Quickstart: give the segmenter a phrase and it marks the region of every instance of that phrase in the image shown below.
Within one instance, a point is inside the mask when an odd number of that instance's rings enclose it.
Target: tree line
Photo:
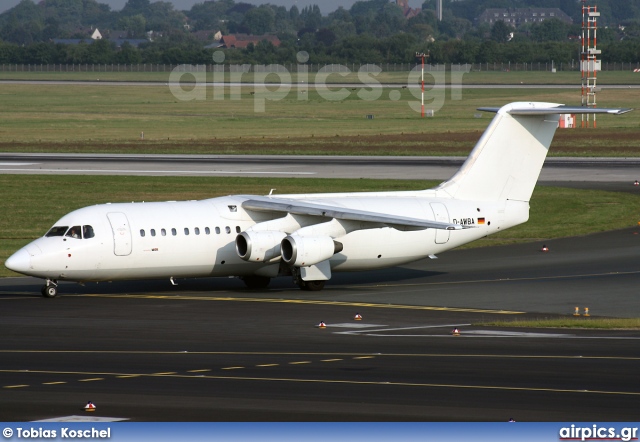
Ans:
[[[241,49],[225,50],[225,64],[297,64],[297,53],[304,51],[309,53],[309,63],[320,64],[361,64],[410,63],[415,61],[415,52],[429,53],[428,63],[476,64],[481,63],[568,63],[579,60],[579,43],[553,42],[517,42],[501,43],[491,40],[481,42],[454,40],[424,44],[409,35],[398,35],[379,40],[365,35],[345,38],[328,46],[301,45],[296,41],[284,41],[279,48],[266,41]],[[65,45],[48,42],[34,43],[28,46],[0,43],[0,64],[214,64],[213,55],[216,49],[206,49],[188,42],[155,42],[136,48],[125,43],[122,48],[116,48],[114,44],[106,40],[99,40],[91,44]],[[640,42],[623,41],[601,45],[603,62],[634,63],[640,61]]]
[[[317,5],[303,8],[268,5],[255,6],[230,0],[211,0],[196,4],[188,11],[176,11],[170,2],[143,0],[128,0],[121,11],[111,11],[110,7],[95,0],[49,0],[36,4],[31,0],[22,0],[17,6],[0,15],[0,63],[67,64],[81,63],[130,64],[143,63],[166,64],[211,64],[213,49],[204,49],[204,43],[195,38],[194,32],[201,30],[220,30],[224,33],[277,34],[282,43],[278,48],[265,41],[242,49],[225,49],[227,64],[285,64],[297,62],[296,54],[304,50],[310,55],[309,63],[405,63],[413,61],[415,52],[429,52],[432,63],[570,62],[579,58],[580,17],[573,25],[554,19],[538,23],[527,23],[515,30],[500,20],[492,25],[476,25],[473,19],[488,7],[558,7],[573,16],[580,13],[579,1],[570,0],[444,0],[444,18],[439,22],[434,15],[435,0],[426,0],[420,13],[408,19],[396,4],[387,0],[358,1],[349,9],[340,8],[323,17]],[[603,22],[624,18],[621,26],[602,27],[598,31],[598,47],[603,50],[602,59],[606,62],[635,62],[640,60],[640,0],[597,0],[598,6],[604,13]],[[121,48],[106,39],[77,45],[53,44],[52,38],[87,38],[87,26],[100,28],[108,36],[107,29],[123,30],[131,38],[145,37],[153,30],[153,39],[137,48],[125,43]]]

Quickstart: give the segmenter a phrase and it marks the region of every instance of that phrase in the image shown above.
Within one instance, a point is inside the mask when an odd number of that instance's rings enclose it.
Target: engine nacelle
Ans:
[[[235,242],[238,256],[245,261],[254,262],[267,262],[280,256],[280,243],[287,234],[279,231],[246,231],[237,235]]]
[[[285,236],[281,243],[281,253],[283,261],[292,266],[298,267],[314,265],[330,258],[335,254],[343,250],[343,245],[327,236],[317,237],[303,237],[295,235]]]

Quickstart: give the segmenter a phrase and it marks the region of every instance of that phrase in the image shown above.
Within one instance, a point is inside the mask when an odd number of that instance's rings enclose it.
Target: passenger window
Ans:
[[[151,229],[150,232],[152,237],[155,237],[156,236],[156,232],[155,229]]]
[[[231,230],[229,226],[226,226],[225,229],[226,233],[229,234],[231,233]]]
[[[89,225],[85,225],[84,227],[83,225],[83,238],[86,239],[93,238],[95,235],[93,228]]]
[[[187,237],[189,234],[189,230],[188,228],[184,228],[184,233]]]
[[[210,228],[208,227],[205,228],[205,233],[206,235],[210,235]]]
[[[172,228],[171,231],[173,236],[176,236],[177,234],[177,230],[174,228]]]
[[[200,230],[197,226],[195,229],[194,227],[194,231],[196,235],[200,235]]]
[[[240,233],[241,231],[241,230],[240,226],[236,226],[236,233]]]
[[[219,227],[215,227],[215,230],[216,234],[220,234],[221,232],[220,228]]]
[[[161,234],[162,236],[166,236],[166,229],[162,228],[161,230]]]
[[[68,229],[68,226],[53,226],[45,235],[45,237],[49,237],[64,236]]]
[[[145,237],[145,230],[143,229],[140,230],[140,235],[141,237]]]
[[[81,227],[79,226],[72,226],[68,231],[65,236],[77,239],[81,239]]]

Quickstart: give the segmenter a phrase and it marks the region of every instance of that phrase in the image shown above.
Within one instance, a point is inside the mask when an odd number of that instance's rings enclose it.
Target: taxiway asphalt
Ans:
[[[8,278],[0,281],[0,390],[0,421],[24,421],[78,415],[89,399],[98,406],[95,416],[144,421],[494,421],[596,421],[635,420],[637,413],[640,332],[494,328],[478,324],[497,319],[572,316],[575,307],[590,309],[591,316],[638,316],[637,288],[640,282],[640,236],[636,228],[576,238],[548,241],[549,252],[540,252],[538,243],[447,252],[438,258],[384,271],[336,274],[323,292],[299,292],[287,278],[276,279],[267,291],[249,291],[236,279],[179,280],[177,287],[164,280],[85,285],[61,284],[59,299],[46,299],[39,296],[40,281],[29,278]],[[457,326],[462,336],[450,334]],[[323,320],[327,329],[316,327]]]

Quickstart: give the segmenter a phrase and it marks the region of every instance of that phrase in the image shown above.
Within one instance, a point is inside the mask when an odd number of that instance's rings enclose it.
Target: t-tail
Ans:
[[[437,190],[444,192],[453,198],[463,200],[496,201],[504,201],[508,200],[526,202],[530,199],[559,122],[560,114],[588,114],[597,113],[622,114],[632,109],[613,109],[578,107],[570,107],[553,103],[529,102],[515,102],[499,108],[480,108],[479,110],[497,113],[461,168],[452,178],[438,186]]]

